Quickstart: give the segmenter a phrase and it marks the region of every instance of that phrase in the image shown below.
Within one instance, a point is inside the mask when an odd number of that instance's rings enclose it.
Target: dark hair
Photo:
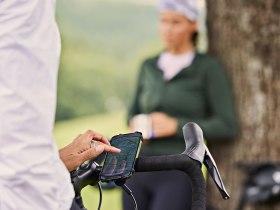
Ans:
[[[198,38],[199,33],[197,31],[193,33],[192,36],[192,42],[195,48],[197,46]]]

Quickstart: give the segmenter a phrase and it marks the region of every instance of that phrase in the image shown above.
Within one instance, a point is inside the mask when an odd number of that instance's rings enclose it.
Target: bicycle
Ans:
[[[204,178],[201,169],[202,164],[204,164],[219,190],[222,197],[226,200],[230,198],[230,197],[225,188],[214,160],[212,156],[204,142],[203,134],[201,129],[196,123],[188,123],[183,127],[183,131],[186,147],[183,153],[176,155],[157,156],[147,157],[139,157],[136,161],[135,168],[135,172],[161,171],[164,170],[180,170],[189,175],[192,185],[192,210],[206,210],[206,187]],[[81,195],[81,190],[88,185],[98,185],[100,189],[99,176],[102,167],[93,161],[91,163],[84,165],[71,173],[71,177],[75,192],[75,200],[81,210],[87,210],[84,206]],[[117,185],[121,185],[125,191],[131,195],[135,202],[137,210],[137,205],[131,191],[122,182]],[[101,204],[99,202],[99,209]]]

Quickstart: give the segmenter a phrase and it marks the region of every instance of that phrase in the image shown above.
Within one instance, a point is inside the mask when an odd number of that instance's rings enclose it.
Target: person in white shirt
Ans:
[[[55,0],[0,0],[0,210],[69,210],[71,206],[74,195],[73,189],[68,171],[73,170],[86,160],[95,157],[104,151],[119,153],[118,149],[111,147],[107,139],[101,135],[90,130],[79,136],[69,145],[58,151],[53,138],[53,129],[56,101],[57,73],[60,55],[60,38],[55,19]],[[89,142],[93,139],[99,142],[96,147],[91,148]]]

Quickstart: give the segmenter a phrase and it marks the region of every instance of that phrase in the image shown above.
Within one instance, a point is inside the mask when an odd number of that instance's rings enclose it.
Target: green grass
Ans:
[[[82,133],[89,129],[91,129],[104,135],[108,138],[110,138],[114,135],[121,133],[127,133],[127,128],[125,122],[125,111],[120,111],[115,113],[109,113],[87,117],[84,117],[65,121],[57,122],[55,126],[54,133],[58,147],[60,148],[71,142],[79,133]],[[101,210],[121,210],[121,192],[118,188],[113,190],[103,190],[103,200]],[[90,210],[97,209],[99,200],[99,194],[98,189],[88,186],[82,192],[82,194],[85,206]]]

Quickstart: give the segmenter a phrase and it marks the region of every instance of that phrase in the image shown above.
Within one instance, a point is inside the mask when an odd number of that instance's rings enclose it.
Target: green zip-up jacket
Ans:
[[[176,135],[170,137],[159,139],[151,139],[148,144],[143,145],[142,152],[150,155],[175,154],[183,152],[185,147],[182,129],[183,125],[189,122],[195,122],[203,129],[204,138],[208,140],[225,139],[231,139],[237,134],[237,124],[232,93],[228,79],[222,66],[216,58],[206,55],[197,53],[191,65],[183,69],[174,77],[168,81],[163,80],[163,72],[158,68],[157,63],[159,56],[146,60],[142,65],[139,73],[135,96],[128,113],[128,120],[139,113],[148,114],[152,112],[163,112],[172,117],[176,118],[178,122],[178,129]]]

